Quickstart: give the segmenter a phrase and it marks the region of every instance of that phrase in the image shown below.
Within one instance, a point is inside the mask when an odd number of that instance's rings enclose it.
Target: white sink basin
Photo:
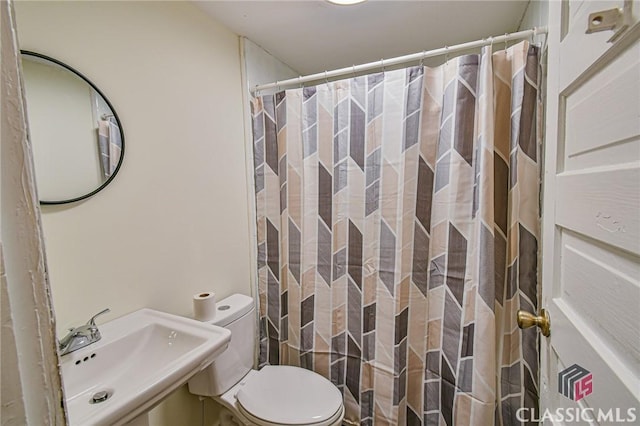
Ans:
[[[102,336],[100,341],[61,357],[61,369],[70,425],[117,425],[124,424],[145,413],[169,394],[209,364],[226,349],[231,337],[230,330],[186,318],[148,309],[142,309],[98,326]],[[94,394],[106,391],[109,397],[101,402],[93,402]]]

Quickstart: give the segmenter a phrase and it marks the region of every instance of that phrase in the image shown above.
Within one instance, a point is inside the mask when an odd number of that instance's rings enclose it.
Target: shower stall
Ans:
[[[539,48],[525,40],[506,49],[484,39],[482,53],[453,57],[453,49],[438,49],[448,57],[439,67],[414,66],[390,70],[384,68],[394,61],[382,61],[378,71],[367,73],[367,66],[353,67],[352,74],[330,82],[333,72],[293,80],[297,87],[264,95],[260,90],[285,86],[282,82],[259,88],[251,103],[257,224],[257,261],[260,322],[260,364],[291,364],[314,370],[331,380],[343,392],[347,424],[468,425],[517,424],[516,409],[538,407],[538,332],[518,329],[515,319],[517,310],[538,311],[538,265],[540,161],[540,91]],[[324,75],[325,81],[307,83]]]

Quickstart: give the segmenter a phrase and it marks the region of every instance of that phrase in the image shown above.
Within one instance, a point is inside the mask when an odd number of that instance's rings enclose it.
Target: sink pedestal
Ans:
[[[148,413],[144,413],[124,425],[125,426],[149,426],[149,417]]]

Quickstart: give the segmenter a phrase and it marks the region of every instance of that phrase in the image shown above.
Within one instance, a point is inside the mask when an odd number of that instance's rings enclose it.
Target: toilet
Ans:
[[[252,298],[241,294],[235,294],[217,303],[215,317],[212,324],[230,329],[232,335],[228,348],[209,366],[192,378],[188,383],[189,390],[192,394],[213,398],[224,407],[220,425],[248,425],[271,426],[279,425],[304,426],[340,426],[344,416],[344,408],[341,392],[329,380],[314,372],[294,366],[266,366],[259,370],[253,369],[256,338],[256,323],[254,302]]]

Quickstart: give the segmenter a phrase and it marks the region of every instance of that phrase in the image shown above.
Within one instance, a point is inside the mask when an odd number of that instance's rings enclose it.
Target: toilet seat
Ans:
[[[266,366],[261,370],[256,372],[243,383],[236,395],[237,405],[242,414],[255,424],[263,426],[278,425],[285,425],[326,426],[336,424],[344,414],[341,392],[324,377],[314,372],[297,367],[287,366]]]

